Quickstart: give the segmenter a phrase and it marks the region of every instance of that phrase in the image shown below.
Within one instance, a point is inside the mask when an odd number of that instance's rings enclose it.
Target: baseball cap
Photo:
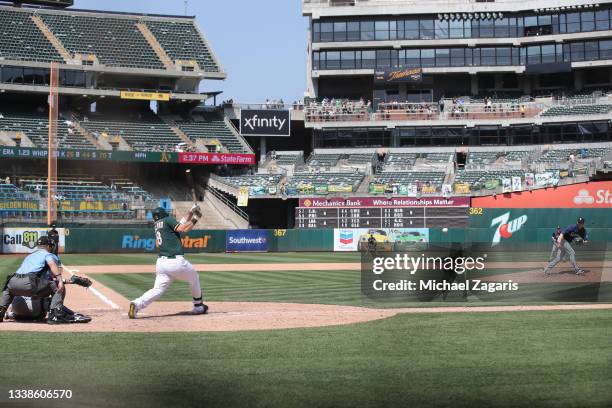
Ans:
[[[579,217],[577,221],[578,224],[583,224],[585,223],[585,219],[583,217]]]

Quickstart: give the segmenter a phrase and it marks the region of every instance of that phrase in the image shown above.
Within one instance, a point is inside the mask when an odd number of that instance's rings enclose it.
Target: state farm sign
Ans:
[[[597,182],[581,183],[554,188],[552,187],[534,190],[483,197],[472,198],[472,207],[491,208],[612,208],[612,182],[608,181]]]

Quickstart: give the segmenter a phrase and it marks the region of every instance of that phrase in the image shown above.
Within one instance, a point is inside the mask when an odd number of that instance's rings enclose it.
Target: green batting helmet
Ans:
[[[159,221],[158,220],[166,217],[169,215],[167,211],[163,208],[161,207],[157,207],[159,208],[154,209],[152,213],[152,216],[155,221]]]

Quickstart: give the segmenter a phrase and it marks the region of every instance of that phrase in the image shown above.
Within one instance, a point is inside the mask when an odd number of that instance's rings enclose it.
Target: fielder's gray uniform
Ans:
[[[571,245],[571,243],[575,238],[580,237],[588,241],[588,237],[585,227],[581,231],[577,225],[571,225],[562,231],[564,239],[561,245],[561,247],[556,254],[555,258],[546,266],[544,273],[546,274],[563,259],[564,256],[568,258],[576,273],[583,273],[576,263],[575,256],[575,251]]]

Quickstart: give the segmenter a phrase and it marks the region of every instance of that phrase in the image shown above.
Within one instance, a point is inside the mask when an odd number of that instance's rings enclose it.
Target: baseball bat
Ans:
[[[197,204],[197,198],[195,189],[195,185],[192,173],[191,174],[191,169],[187,169],[186,168],[185,173],[187,184],[190,189],[192,199],[194,204]]]

